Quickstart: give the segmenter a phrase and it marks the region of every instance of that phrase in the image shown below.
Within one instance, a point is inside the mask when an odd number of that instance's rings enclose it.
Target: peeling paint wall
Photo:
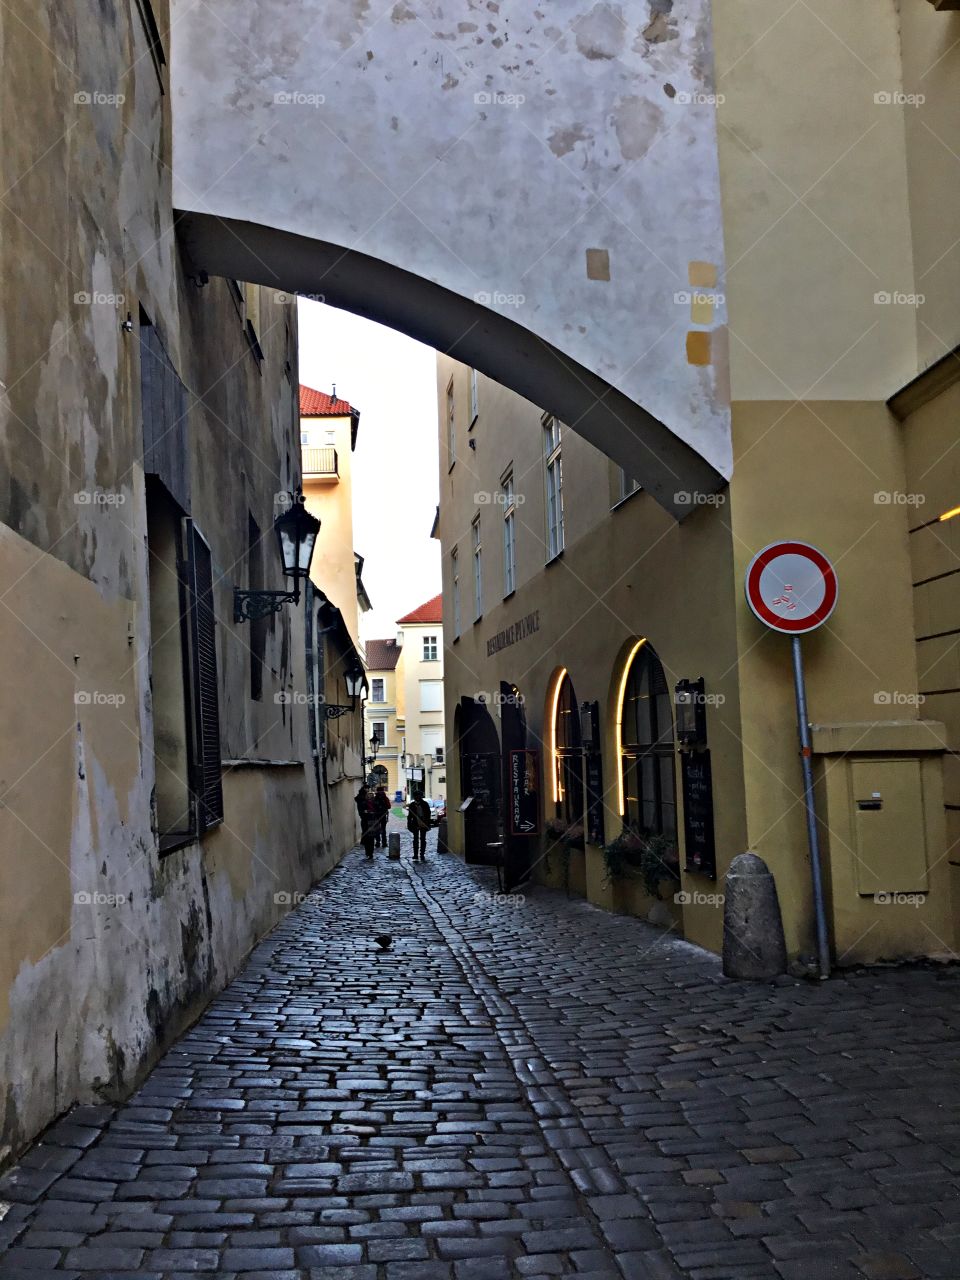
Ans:
[[[526,0],[409,0],[386,10],[364,4],[310,0],[293,6],[225,0],[215,8],[174,0],[174,203],[210,226],[201,249],[222,264],[249,239],[252,270],[407,329],[553,409],[547,397],[570,363],[598,378],[598,401],[611,386],[624,394],[623,420],[632,401],[669,428],[664,434],[642,419],[621,435],[614,415],[592,432],[590,413],[566,414],[585,435],[634,471],[659,498],[655,470],[664,457],[689,479],[689,459],[671,446],[671,436],[727,477],[731,456],[723,346],[695,363],[687,354],[689,262],[723,263],[709,4],[706,0],[650,0],[624,5],[575,0],[530,5]],[[410,273],[402,288],[378,291],[343,259],[343,248]],[[290,259],[290,235],[340,248],[327,269]],[[520,383],[545,342],[559,351],[542,391]],[[443,316],[444,299],[415,293],[417,281],[441,286],[473,309]],[[509,336],[493,337],[498,318],[516,326]],[[528,337],[525,359],[511,362],[511,352]],[[254,239],[251,226],[278,233]],[[220,218],[237,220],[224,235]]]
[[[0,690],[0,1163],[73,1102],[121,1096],[235,971],[251,947],[353,841],[354,826],[321,811],[302,704],[276,703],[275,692],[305,689],[303,611],[285,610],[266,629],[262,699],[251,699],[249,626],[232,624],[233,583],[245,587],[248,517],[265,531],[265,586],[281,586],[271,530],[277,494],[299,480],[296,305],[263,289],[256,324],[262,363],[248,339],[235,296],[222,279],[200,288],[186,275],[171,205],[169,86],[155,68],[135,5],[66,6],[47,1],[30,5],[29,22],[9,8],[0,11],[3,200],[0,222],[0,639],[7,674]],[[186,434],[194,519],[211,548],[215,588],[222,758],[275,761],[224,768],[224,823],[203,837],[161,858],[151,817],[156,782],[151,675],[150,575],[164,570],[148,558],[140,393],[141,307],[187,390]]]

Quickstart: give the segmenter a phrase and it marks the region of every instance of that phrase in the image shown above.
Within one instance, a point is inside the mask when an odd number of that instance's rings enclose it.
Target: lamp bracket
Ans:
[[[300,592],[253,590],[242,590],[234,587],[234,623],[259,619],[281,610],[283,605],[288,603],[299,604]]]
[[[341,704],[325,704],[323,713],[327,720],[337,719],[343,715],[352,712],[356,708],[349,705]]]

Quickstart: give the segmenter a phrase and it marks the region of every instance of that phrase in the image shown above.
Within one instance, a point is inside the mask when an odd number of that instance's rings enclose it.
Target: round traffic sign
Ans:
[[[810,544],[796,541],[784,541],[770,544],[755,555],[746,571],[745,588],[747,601],[754,614],[768,627],[788,634],[798,634],[811,631],[822,625],[830,616],[837,602],[838,584],[835,570],[824,554]]]

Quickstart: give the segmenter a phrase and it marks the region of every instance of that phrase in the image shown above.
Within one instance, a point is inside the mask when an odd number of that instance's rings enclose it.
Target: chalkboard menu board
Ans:
[[[589,843],[600,846],[604,844],[604,823],[602,757],[599,752],[588,752],[585,756],[586,808],[586,835]]]
[[[492,753],[474,753],[466,756],[467,772],[467,794],[473,795],[473,806],[475,811],[496,810],[498,793],[497,777],[500,766],[500,756]]]
[[[709,750],[681,752],[681,768],[686,854],[686,870],[716,879],[716,871],[711,764]]]

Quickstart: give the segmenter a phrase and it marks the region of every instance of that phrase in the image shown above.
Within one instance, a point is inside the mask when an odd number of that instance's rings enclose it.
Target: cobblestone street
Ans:
[[[173,1277],[204,1272],[253,1280],[499,1280],[514,1276],[701,1280],[956,1277],[960,1274],[960,970],[920,967],[847,974],[824,984],[745,985],[725,982],[717,960],[646,925],[539,888],[524,902],[494,899],[494,877],[436,853],[433,835],[426,864],[368,862],[356,851],[254,952],[246,969],[121,1108],[81,1108],[59,1122],[1,1183],[1,1277]],[[373,937],[386,932],[395,940],[380,954]]]

